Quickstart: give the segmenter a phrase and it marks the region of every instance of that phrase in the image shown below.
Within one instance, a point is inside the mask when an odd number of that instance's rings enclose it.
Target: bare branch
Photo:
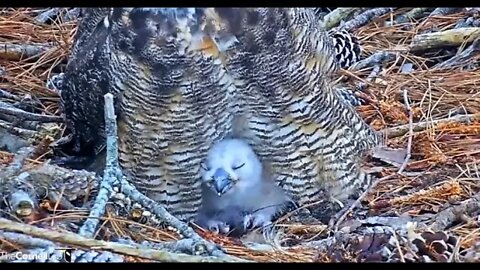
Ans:
[[[433,68],[436,69],[444,69],[451,68],[465,64],[475,56],[477,55],[480,50],[480,38],[477,38],[470,46],[459,54],[458,54],[447,60],[434,66]]]
[[[458,115],[448,118],[429,121],[420,122],[412,124],[412,128],[414,132],[419,132],[424,130],[430,126],[437,125],[442,123],[455,122],[468,123],[480,118],[480,114],[470,114],[466,115]],[[407,133],[410,129],[410,125],[408,124],[385,129],[380,132],[387,135],[388,138],[392,138],[402,136]]]
[[[3,102],[0,101],[0,113],[2,113],[15,116],[21,120],[30,120],[42,122],[62,122],[65,120],[61,117],[57,116],[53,116],[43,115],[27,112],[20,109],[16,108],[11,105],[7,103]]]
[[[207,257],[173,253],[166,251],[147,248],[140,249],[134,246],[86,238],[70,232],[60,232],[36,227],[31,225],[14,222],[0,217],[0,230],[8,231],[26,234],[31,236],[49,240],[55,242],[72,245],[80,247],[98,250],[104,250],[127,255],[164,262],[248,262],[245,260],[239,259],[232,257]]]
[[[321,25],[322,29],[329,30],[337,25],[343,20],[345,19],[358,9],[359,8],[336,8],[336,9],[326,15],[325,16],[321,22]]]
[[[392,11],[392,8],[373,8],[375,9],[370,9],[357,16],[353,19],[345,23],[342,28],[348,31],[355,29],[367,24],[368,23],[374,19]]]
[[[480,37],[480,27],[466,27],[462,28],[452,29],[440,32],[436,32],[424,34],[416,35],[412,40],[411,44],[409,45],[409,49],[411,52],[415,52],[444,47],[451,46],[459,46],[466,42],[472,42]]]

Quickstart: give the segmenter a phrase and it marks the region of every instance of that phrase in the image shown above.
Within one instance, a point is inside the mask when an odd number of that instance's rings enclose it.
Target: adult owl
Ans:
[[[379,143],[380,138],[332,88],[331,78],[338,66],[333,42],[326,32],[321,30],[313,9],[303,8],[98,8],[84,10],[66,72],[61,94],[63,108],[76,150],[97,152],[104,143],[103,95],[109,92],[114,93],[118,118],[119,159],[124,173],[137,188],[151,198],[163,204],[167,210],[184,221],[194,217],[201,202],[200,179],[201,165],[212,144],[229,136],[236,136],[247,141],[273,173],[278,184],[300,205],[320,200],[342,201],[369,182],[370,177],[359,168],[358,159],[363,152]]]

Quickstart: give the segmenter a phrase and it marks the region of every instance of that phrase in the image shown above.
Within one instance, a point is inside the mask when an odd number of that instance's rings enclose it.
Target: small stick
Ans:
[[[18,96],[13,94],[6,90],[0,89],[0,97],[13,100],[17,101],[21,101],[22,99],[22,98]]]
[[[381,182],[389,179],[396,175],[397,174],[393,174],[375,180],[370,187],[365,190],[359,197],[359,198],[348,207],[344,208],[335,216],[339,216],[339,218],[335,220],[336,219],[332,219],[329,223],[330,228],[334,227],[334,231],[338,231],[338,228],[340,224],[344,221],[348,214],[356,208],[371,190],[372,190]]]
[[[379,65],[375,65],[372,70],[370,74],[368,75],[366,79],[367,82],[363,82],[358,83],[356,86],[356,90],[359,91],[364,91],[368,84],[367,81],[368,82],[370,82],[376,78],[379,74],[381,70],[380,66]]]
[[[398,239],[397,233],[393,230],[392,231],[393,237],[395,240],[395,244],[397,249],[398,249],[400,260],[403,263],[405,263],[405,258],[402,250],[401,249],[400,243]]]
[[[368,67],[381,64],[392,60],[396,57],[397,53],[395,52],[384,51],[380,51],[376,53],[352,65],[352,66],[348,69],[353,71],[362,69]]]
[[[36,21],[40,23],[46,23],[47,21],[52,19],[59,13],[60,9],[61,8],[50,8],[45,11],[41,13],[34,18],[35,20]]]
[[[410,104],[408,100],[408,94],[406,89],[404,89],[403,93],[404,101],[408,111],[409,111],[409,131],[407,149],[407,153],[404,161],[399,169],[397,173],[401,175],[403,171],[406,167],[410,159],[411,155],[411,149],[413,137],[413,113]]]
[[[475,114],[458,115],[448,118],[441,119],[430,121],[426,121],[415,123],[413,125],[413,131],[418,132],[422,131],[426,129],[430,126],[451,122],[455,122],[468,123],[473,121],[476,119],[480,119],[480,113]],[[407,125],[403,125],[385,129],[381,131],[383,134],[387,134],[388,138],[392,138],[402,136],[410,131],[410,126],[408,123]]]
[[[0,129],[2,128],[8,130],[8,132],[12,135],[13,135],[17,136],[26,141],[33,137],[38,133],[34,131],[27,129],[16,127],[10,123],[0,120]]]

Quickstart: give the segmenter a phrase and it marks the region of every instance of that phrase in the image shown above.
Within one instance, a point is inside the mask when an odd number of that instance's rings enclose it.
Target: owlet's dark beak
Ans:
[[[215,172],[213,176],[213,185],[218,195],[221,196],[231,188],[232,184],[228,172],[221,168],[220,168],[215,171]]]

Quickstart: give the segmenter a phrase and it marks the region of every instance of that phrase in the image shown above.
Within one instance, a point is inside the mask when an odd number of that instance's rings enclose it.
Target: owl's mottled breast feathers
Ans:
[[[330,78],[338,67],[334,45],[325,32],[320,30],[312,9],[290,8],[116,8],[111,9],[87,9],[80,23],[72,55],[66,71],[62,100],[64,111],[78,149],[98,149],[103,143],[103,95],[109,91],[115,94],[119,129],[120,165],[138,188],[154,199],[164,204],[168,210],[185,220],[193,217],[200,204],[200,165],[212,144],[240,130],[236,135],[247,140],[263,160],[268,161],[278,178],[277,182],[295,199],[303,203],[329,196],[337,197],[339,188],[347,194],[369,178],[358,168],[356,159],[360,153],[378,143],[379,138],[348,104],[344,103],[332,88]]]

